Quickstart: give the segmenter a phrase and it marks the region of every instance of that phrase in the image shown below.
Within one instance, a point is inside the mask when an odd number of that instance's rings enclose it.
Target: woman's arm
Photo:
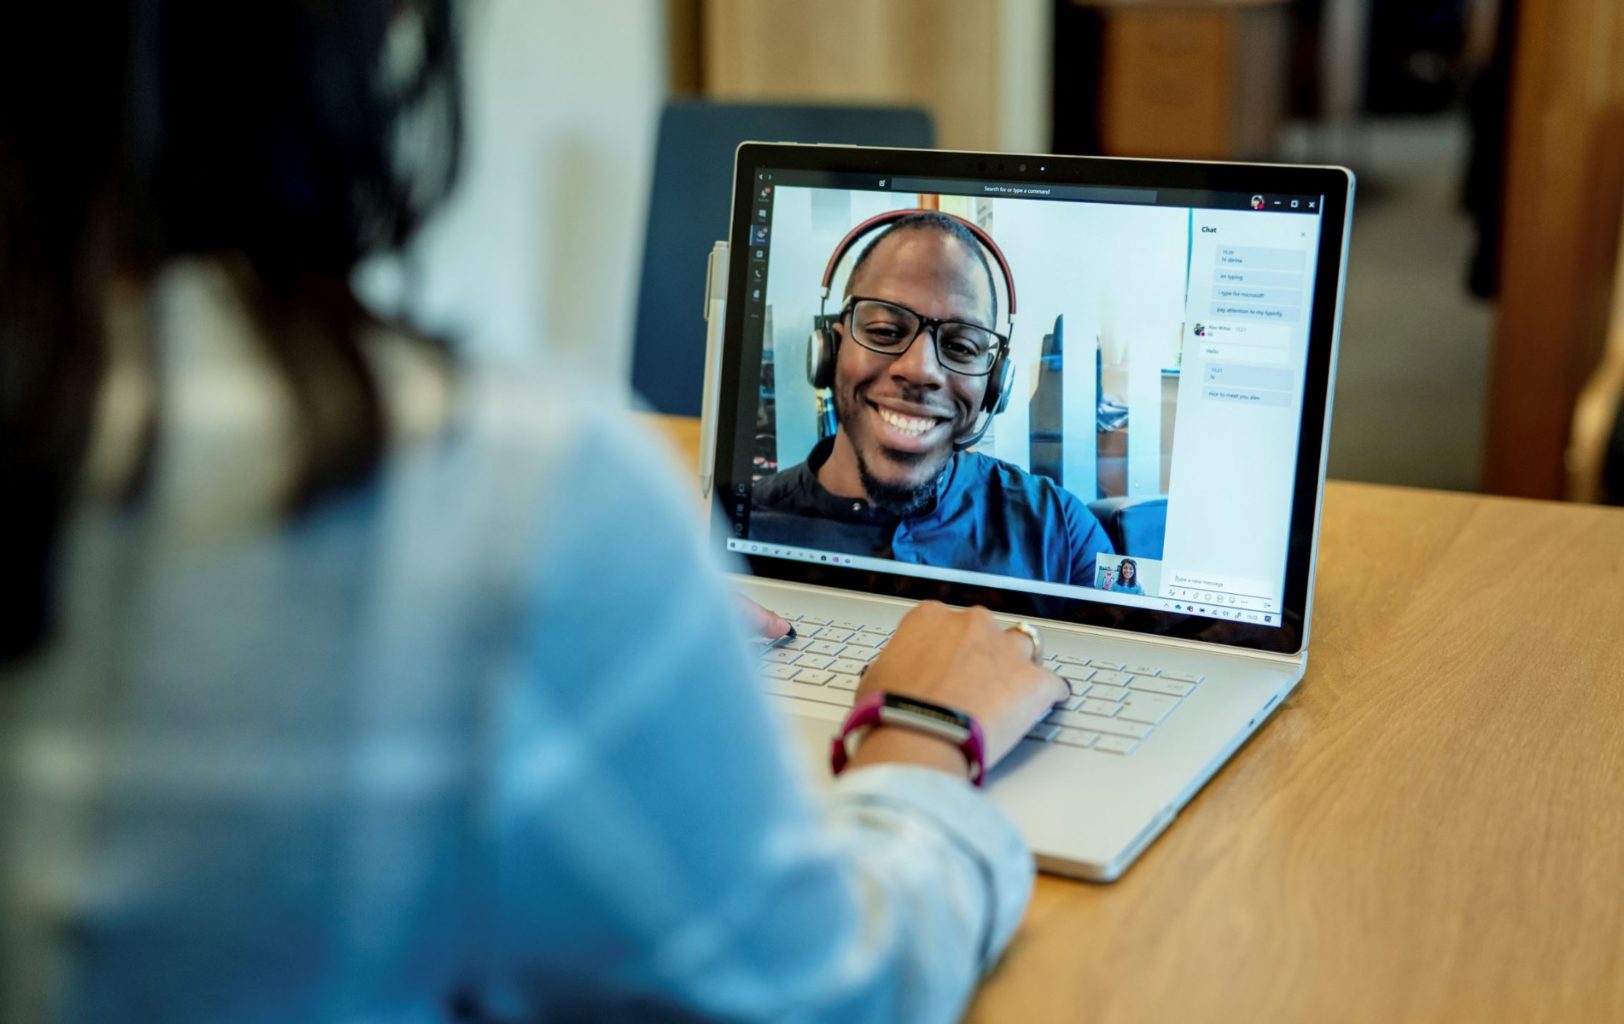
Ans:
[[[961,779],[924,767],[887,763],[847,773],[820,804],[792,765],[788,737],[760,694],[732,598],[700,547],[693,500],[674,487],[658,443],[594,416],[560,465],[535,571],[540,581],[529,659],[502,698],[494,851],[505,987],[525,1012],[585,1012],[617,1003],[744,1019],[939,1020],[957,1016],[982,970],[998,955],[1017,925],[1031,886],[1031,858],[1009,821]]]

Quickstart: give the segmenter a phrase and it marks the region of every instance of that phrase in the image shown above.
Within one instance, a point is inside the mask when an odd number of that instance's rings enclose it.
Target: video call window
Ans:
[[[1094,556],[1118,550],[1090,504],[1110,498],[1113,519],[1156,513],[1165,506],[1177,396],[1189,240],[1188,210],[1042,202],[976,197],[780,187],[774,197],[754,467],[757,492],[751,538],[792,541],[861,555],[926,560],[937,554],[957,568],[1015,576],[1031,569],[1050,582],[1095,586]],[[880,381],[860,382],[843,393],[856,400],[844,414],[860,439],[865,418],[904,424],[903,435],[917,431],[936,413],[922,444],[903,445],[902,458],[936,468],[937,461],[989,456],[1017,472],[1007,479],[977,480],[980,503],[1003,495],[1009,507],[965,523],[971,534],[995,524],[1020,535],[1019,514],[1035,494],[1040,510],[1062,510],[1063,536],[1031,536],[1026,552],[1004,552],[970,542],[922,552],[910,541],[908,497],[835,522],[804,493],[800,504],[759,501],[763,480],[776,498],[782,472],[805,466],[841,429],[842,388],[814,388],[805,368],[817,318],[846,312],[852,266],[871,248],[856,283],[879,280],[880,300],[902,297],[891,278],[936,276],[935,286],[911,281],[912,296],[929,296],[938,315],[952,313],[952,268],[919,268],[902,236],[940,234],[928,228],[881,225],[853,243],[835,273],[828,302],[820,302],[820,282],[831,253],[853,227],[888,210],[936,210],[978,226],[995,241],[1015,282],[1018,307],[1014,331],[1008,330],[1008,288],[995,257],[984,247],[946,236],[936,250],[951,250],[982,279],[975,326],[1008,335],[1008,401],[967,451],[954,455],[952,442],[976,424],[947,419],[952,402],[937,402]],[[1153,523],[1123,545],[1143,560],[1160,558],[1161,532]],[[856,324],[839,324],[841,345],[866,332],[896,334],[898,323]],[[951,393],[964,382],[949,371],[940,380],[916,382],[921,392]],[[867,462],[885,461],[887,443],[871,439]],[[863,401],[877,390],[887,401],[878,414]],[[773,512],[823,523],[778,523]]]
[[[747,537],[757,552],[825,553],[845,565],[877,558],[910,573],[986,582],[1002,576],[1052,592],[1132,603],[1151,598],[1235,602],[1262,613],[1276,609],[1281,594],[1316,219],[1233,207],[1215,208],[803,187],[780,182],[753,213],[765,243],[752,249],[749,307],[760,328],[760,393],[745,397],[754,414]],[[826,296],[823,278],[838,249]]]

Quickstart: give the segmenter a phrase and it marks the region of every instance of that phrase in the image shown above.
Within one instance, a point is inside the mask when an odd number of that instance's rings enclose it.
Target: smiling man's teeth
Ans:
[[[927,418],[903,416],[882,408],[878,408],[879,414],[889,425],[910,436],[919,436],[935,426],[938,421],[933,418]]]

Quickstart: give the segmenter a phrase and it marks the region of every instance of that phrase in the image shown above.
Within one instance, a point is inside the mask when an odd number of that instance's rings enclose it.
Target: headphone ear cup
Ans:
[[[807,373],[808,381],[814,389],[825,389],[833,386],[836,357],[837,338],[824,317],[819,317],[817,325],[809,337],[807,352]]]
[[[989,389],[984,401],[984,407],[993,415],[1001,414],[1006,410],[1013,386],[1014,364],[1006,353],[1000,355],[989,379]]]

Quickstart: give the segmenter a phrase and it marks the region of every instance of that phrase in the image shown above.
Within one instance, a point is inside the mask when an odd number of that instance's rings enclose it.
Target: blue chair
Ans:
[[[632,375],[633,388],[659,413],[692,416],[700,415],[705,339],[703,312],[706,261],[714,241],[727,238],[734,151],[742,141],[793,141],[930,148],[934,143],[932,121],[924,110],[874,107],[793,106],[686,101],[667,105],[660,120],[635,329]]]

